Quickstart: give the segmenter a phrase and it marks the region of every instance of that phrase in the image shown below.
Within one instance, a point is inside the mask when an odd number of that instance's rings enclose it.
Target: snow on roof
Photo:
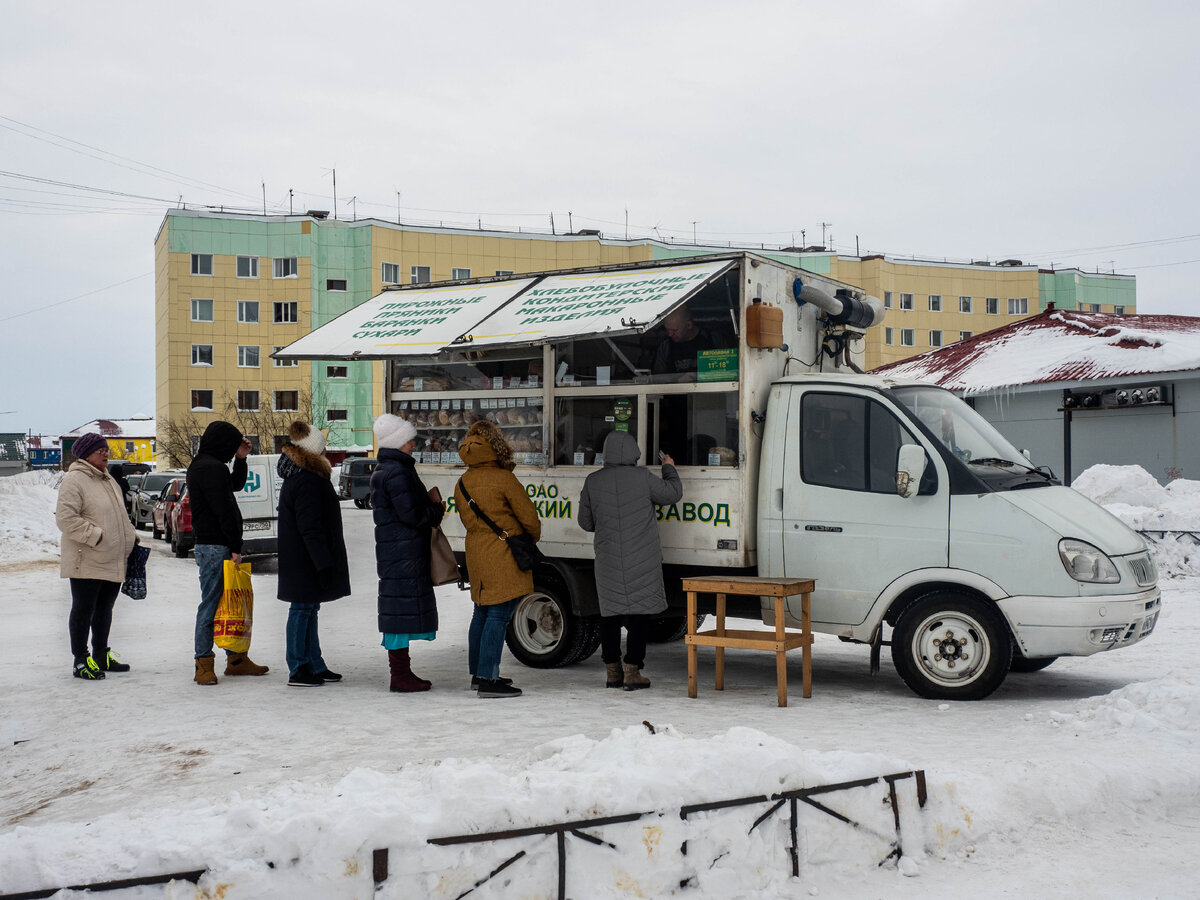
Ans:
[[[1031,384],[1200,370],[1200,317],[1165,315],[1122,315],[1049,309],[1040,314],[906,360],[877,367],[871,374],[918,379],[969,395],[997,388]]]
[[[136,417],[132,419],[117,420],[103,419],[93,420],[61,435],[61,438],[70,439],[79,437],[88,432],[98,433],[107,438],[147,438],[151,439],[156,437],[155,423],[154,419]]]

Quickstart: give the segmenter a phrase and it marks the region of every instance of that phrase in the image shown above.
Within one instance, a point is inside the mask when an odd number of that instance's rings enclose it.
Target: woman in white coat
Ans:
[[[74,659],[73,676],[88,680],[104,679],[106,672],[122,672],[130,670],[130,665],[118,662],[108,646],[113,606],[126,574],[127,558],[139,540],[127,514],[120,488],[107,470],[109,449],[106,440],[97,434],[87,433],[74,443],[72,450],[77,459],[69,468],[60,486],[56,512],[56,523],[62,533],[60,576],[70,580],[72,604],[69,620],[71,648]],[[88,653],[89,631],[92,653]]]

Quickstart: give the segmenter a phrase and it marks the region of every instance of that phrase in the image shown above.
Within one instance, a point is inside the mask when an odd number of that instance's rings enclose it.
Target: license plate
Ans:
[[[255,521],[248,521],[243,523],[243,531],[269,531],[271,526],[270,521],[268,520],[259,520]]]

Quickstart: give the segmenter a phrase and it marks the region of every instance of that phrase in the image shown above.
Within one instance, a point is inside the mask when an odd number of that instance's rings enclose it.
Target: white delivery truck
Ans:
[[[278,547],[278,506],[282,480],[276,471],[280,454],[252,454],[247,457],[248,475],[243,489],[235,494],[243,519],[243,554],[276,554]]]
[[[501,425],[515,450],[518,475],[542,516],[545,563],[535,571],[535,592],[521,601],[509,633],[509,649],[525,664],[542,668],[571,664],[592,654],[599,642],[591,538],[576,522],[582,482],[602,461],[603,438],[612,430],[629,431],[653,464],[662,450],[674,456],[685,488],[682,501],[658,511],[671,613],[654,626],[657,639],[680,637],[685,629],[681,575],[720,572],[814,578],[813,629],[870,647],[873,668],[885,644],[906,684],[926,698],[979,699],[994,691],[1012,667],[1032,672],[1062,655],[1087,655],[1133,644],[1152,632],[1161,605],[1155,568],[1143,539],[1119,521],[1030,462],[967,404],[938,387],[860,374],[861,338],[884,317],[880,302],[847,285],[752,254],[737,254],[390,289],[276,354],[280,358],[385,360],[385,407],[417,425],[420,477],[450,499],[462,468],[456,449],[468,425],[482,416]],[[774,619],[768,602],[734,608],[729,613]],[[456,550],[462,551],[462,525],[452,513],[443,524]]]

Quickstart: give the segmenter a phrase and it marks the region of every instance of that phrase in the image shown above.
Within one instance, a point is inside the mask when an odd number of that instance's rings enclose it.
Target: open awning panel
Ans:
[[[284,359],[378,359],[402,356],[423,356],[435,354],[534,282],[534,277],[510,281],[481,284],[444,285],[423,289],[387,291],[345,313],[272,355]]]
[[[683,264],[675,266],[546,276],[533,287],[480,322],[469,335],[472,346],[495,346],[531,342],[552,342],[556,339],[597,334],[627,332],[649,326],[685,298],[737,263],[724,259],[713,262]]]

